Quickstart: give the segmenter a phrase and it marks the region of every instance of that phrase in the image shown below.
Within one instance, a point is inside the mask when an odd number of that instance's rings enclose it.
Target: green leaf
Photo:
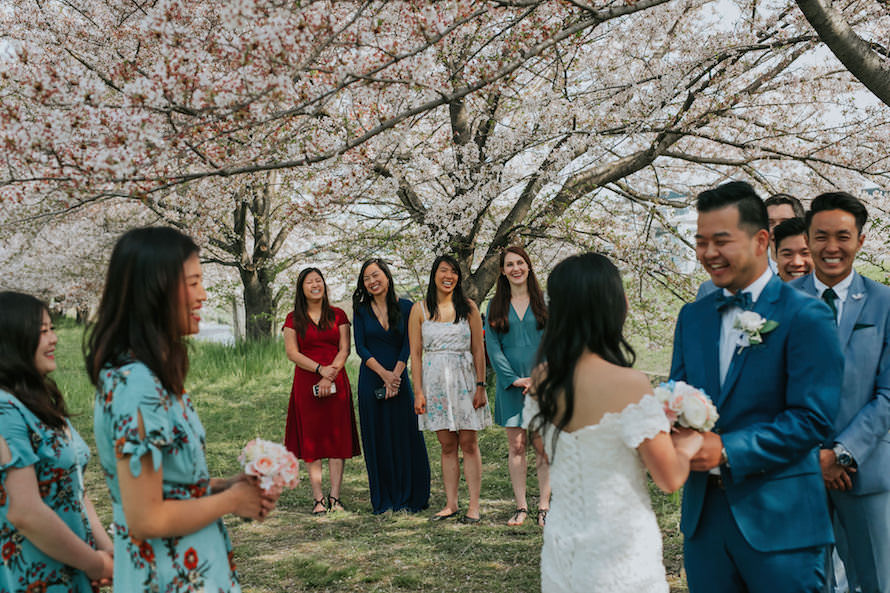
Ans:
[[[767,320],[764,325],[760,330],[760,334],[764,334],[770,332],[776,328],[780,324],[778,322],[771,320]]]

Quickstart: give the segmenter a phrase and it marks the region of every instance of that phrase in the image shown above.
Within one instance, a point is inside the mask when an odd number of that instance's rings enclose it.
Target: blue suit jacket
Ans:
[[[833,433],[823,446],[830,448],[834,442],[840,442],[852,453],[857,462],[858,470],[853,476],[853,494],[871,494],[890,490],[890,373],[890,288],[855,273],[838,323],[838,332],[845,359],[845,366],[839,411],[835,421]],[[812,274],[794,281],[790,284],[811,296],[818,296]]]
[[[762,292],[753,310],[766,319],[778,322],[776,329],[764,335],[763,344],[745,347],[734,355],[721,390],[719,374],[719,344],[722,320],[716,306],[719,290],[682,308],[676,325],[671,377],[707,391],[721,414],[714,431],[721,435],[730,467],[721,466],[730,510],[743,536],[755,550],[769,552],[821,545],[834,541],[816,448],[830,435],[837,409],[844,362],[828,305],[800,293],[773,276]],[[685,536],[694,538],[707,489],[707,472],[692,472],[684,489],[681,528]]]

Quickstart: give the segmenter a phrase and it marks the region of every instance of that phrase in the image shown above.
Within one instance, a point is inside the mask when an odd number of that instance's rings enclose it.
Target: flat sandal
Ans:
[[[519,526],[523,524],[528,516],[528,508],[520,507],[516,508],[513,514],[510,518],[507,523],[508,526]],[[521,522],[518,519],[521,514],[525,514]]]

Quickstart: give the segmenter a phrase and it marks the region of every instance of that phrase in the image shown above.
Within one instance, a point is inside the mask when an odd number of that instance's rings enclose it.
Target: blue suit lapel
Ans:
[[[854,326],[860,315],[865,305],[868,296],[861,276],[855,271],[853,278],[847,294],[847,298],[844,303],[838,329],[841,346],[845,348],[852,334]]]
[[[704,364],[706,384],[700,387],[704,388],[709,396],[716,399],[720,392],[719,361],[721,317],[716,305],[716,296],[723,289],[717,289],[708,300],[705,316],[702,321],[701,336],[701,344],[704,349]]]
[[[764,288],[753,309],[757,313],[768,321],[780,294],[783,282],[778,276],[773,275],[770,280]],[[720,403],[723,403],[731,392],[740,375],[742,368],[750,350],[754,346],[746,346],[739,352],[737,348],[733,357],[721,390]],[[760,347],[765,346],[769,339],[768,334],[764,339],[764,343]]]

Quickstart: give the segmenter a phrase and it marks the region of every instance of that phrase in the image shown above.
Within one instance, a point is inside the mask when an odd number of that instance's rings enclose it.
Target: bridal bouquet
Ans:
[[[660,384],[654,391],[655,397],[663,404],[666,415],[671,423],[701,431],[708,431],[713,428],[718,418],[718,414],[716,408],[708,396],[703,391],[693,387],[682,381],[672,381]]]
[[[293,489],[299,484],[299,466],[296,457],[282,445],[257,438],[246,444],[238,458],[244,473],[259,478],[261,488],[268,493],[273,486]]]

